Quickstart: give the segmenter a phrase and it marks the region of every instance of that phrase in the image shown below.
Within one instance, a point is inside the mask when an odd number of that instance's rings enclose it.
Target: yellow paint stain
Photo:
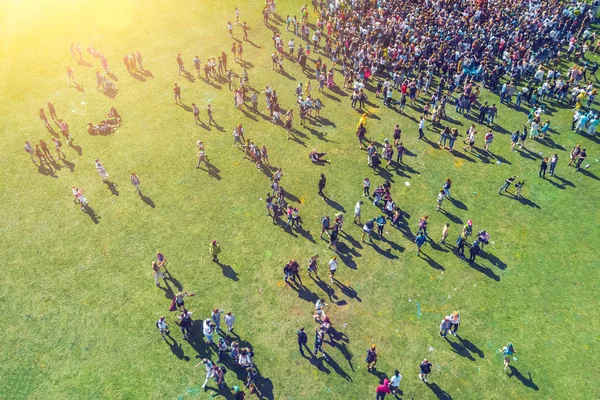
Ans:
[[[276,285],[278,286],[276,287],[281,287],[285,285],[284,281],[277,281]]]
[[[453,164],[457,167],[459,167],[463,166],[464,162],[464,161],[460,159],[456,159],[455,163]]]
[[[306,199],[302,196],[299,200],[300,205],[301,204],[304,204],[305,200]]]

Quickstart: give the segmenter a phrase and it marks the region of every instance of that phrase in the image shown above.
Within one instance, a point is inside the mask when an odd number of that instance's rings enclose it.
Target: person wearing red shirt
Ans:
[[[388,378],[384,379],[383,383],[378,386],[376,390],[376,400],[382,400],[384,399],[386,394],[390,394],[391,392],[390,388],[389,387],[389,383]]]

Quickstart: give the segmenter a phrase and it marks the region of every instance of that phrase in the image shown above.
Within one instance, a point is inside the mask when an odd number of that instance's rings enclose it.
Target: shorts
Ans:
[[[207,341],[211,341],[212,343],[213,339],[213,335],[211,334],[206,334],[204,335],[207,340]]]
[[[473,141],[469,141],[469,146],[473,146],[475,142]]]
[[[371,229],[367,228],[368,227],[363,227],[363,231],[366,233],[370,234],[371,233]]]

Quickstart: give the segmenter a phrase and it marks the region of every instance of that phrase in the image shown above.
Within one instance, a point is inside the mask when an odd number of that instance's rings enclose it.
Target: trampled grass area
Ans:
[[[277,90],[283,109],[295,108],[294,87],[310,78],[286,59],[287,77],[271,70],[272,31],[261,24],[260,2],[144,3],[120,1],[87,8],[63,2],[21,15],[9,14],[11,34],[5,35],[0,72],[3,98],[0,122],[3,138],[0,202],[2,278],[0,293],[4,319],[0,363],[0,399],[85,398],[208,398],[215,393],[200,391],[205,373],[192,367],[203,357],[217,355],[206,347],[199,325],[190,343],[182,341],[169,308],[170,294],[155,287],[149,265],[157,249],[166,254],[175,284],[198,295],[186,302],[197,320],[208,317],[215,306],[235,313],[236,331],[243,343],[253,347],[261,377],[258,385],[267,399],[370,399],[382,375],[401,370],[403,398],[591,398],[598,394],[593,366],[598,364],[597,284],[598,280],[598,143],[570,132],[571,110],[551,103],[553,134],[543,143],[527,140],[528,152],[510,152],[508,132],[523,127],[527,111],[500,106],[492,152],[500,159],[470,154],[455,156],[437,147],[437,130],[426,130],[428,141],[417,141],[418,110],[407,106],[405,116],[384,107],[370,91],[368,138],[381,143],[399,122],[410,155],[405,157],[406,166],[378,177],[366,165],[365,151],[359,151],[354,133],[359,115],[342,89],[319,96],[323,102],[322,119],[311,119],[306,129],[295,120],[299,141],[287,141],[283,128],[248,110],[236,112],[225,82],[209,85],[200,79],[177,76],[176,55],[181,51],[189,71],[196,53],[202,61],[225,50],[236,74],[247,68],[251,86],[260,92],[269,83]],[[234,149],[231,129],[243,122],[247,137],[269,148],[271,164],[284,169],[283,186],[300,209],[304,232],[285,231],[265,216],[264,199],[271,181]],[[388,226],[385,240],[375,240],[373,245],[360,242],[361,228],[351,223],[354,204],[361,199],[362,178],[370,177],[374,186],[389,178],[396,203],[409,215],[403,232]],[[67,162],[58,161],[54,176],[40,173],[23,150],[23,141],[52,138],[36,114],[50,100],[68,123],[81,154],[64,145]],[[420,215],[430,215],[429,235],[437,241],[444,223],[451,222],[449,243],[453,243],[463,224],[472,219],[475,232],[486,228],[493,242],[473,267],[453,255],[451,248],[428,242],[420,259],[411,240]],[[305,325],[312,346],[314,300],[325,296],[334,327],[348,338],[336,347],[325,346],[333,361],[307,360],[298,353],[295,331]],[[326,280],[326,262],[333,256],[319,236],[321,216],[346,212],[341,261],[337,276],[343,288]],[[92,67],[74,64],[68,49],[72,41],[95,45],[107,56],[119,91],[112,99],[95,90],[95,71],[101,69],[98,59],[84,53]],[[250,44],[244,43],[244,65],[232,61],[226,24],[237,4],[250,27]],[[181,85],[184,104],[198,103],[206,123],[205,104],[212,103],[219,127],[208,130],[194,124],[193,115],[172,102],[173,83]],[[116,134],[90,137],[85,129],[88,122],[99,122],[114,104],[124,119]],[[283,284],[282,267],[291,257],[299,260],[306,289],[298,292]],[[461,311],[460,339],[451,337],[448,342],[438,336],[439,321],[454,310]],[[505,179],[515,174],[526,179],[523,202],[496,193]],[[140,50],[148,74],[136,78],[127,73],[121,59],[125,53]],[[578,142],[587,147],[590,168],[579,172],[567,166],[569,150]],[[71,185],[84,186],[98,224],[72,204]],[[505,374],[498,348],[512,340],[517,350],[514,375]],[[435,212],[436,194],[447,176],[453,178],[453,202],[444,202],[444,213]],[[212,174],[196,169],[195,140],[202,139],[215,170]],[[540,156],[560,155],[556,178],[538,178]],[[161,314],[167,315],[177,346],[163,343],[154,323]],[[378,374],[367,373],[363,357],[372,342],[379,348]],[[92,162],[99,157],[117,185],[114,195],[100,180]],[[435,365],[428,387],[417,378],[418,364],[425,356]],[[319,253],[321,283],[306,277],[306,261]],[[212,238],[221,241],[223,268],[211,262],[207,248]],[[306,156],[313,147],[326,152],[331,164],[314,166]],[[298,14],[302,1],[279,3],[278,16]],[[446,107],[462,137],[471,122]],[[66,66],[72,65],[83,92],[67,86]],[[139,175],[145,200],[138,197],[128,179],[133,170]],[[317,195],[317,180],[321,172],[327,175],[326,202]],[[244,378],[231,369],[225,378],[230,387]],[[381,214],[365,201],[363,219]],[[287,42],[290,37],[280,19],[272,22]],[[499,104],[498,96],[484,91],[483,99]],[[242,39],[241,29],[235,28],[235,39]],[[260,111],[266,105],[260,93]]]

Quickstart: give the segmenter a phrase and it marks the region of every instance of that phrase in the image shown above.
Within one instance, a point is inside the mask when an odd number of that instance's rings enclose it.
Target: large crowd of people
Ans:
[[[401,137],[411,132],[454,155],[462,150],[453,147],[461,135],[446,114],[447,105],[473,122],[465,133],[463,151],[499,160],[491,143],[501,140],[514,151],[526,152],[525,139],[544,141],[552,134],[549,104],[573,111],[572,131],[583,136],[595,136],[600,117],[592,106],[598,93],[593,82],[599,65],[586,59],[587,53],[597,51],[600,41],[590,24],[596,21],[597,5],[579,1],[499,0],[313,0],[311,6],[301,6],[297,15],[277,16],[275,0],[267,0],[262,10],[263,24],[270,29],[273,17],[283,21],[286,33],[273,29],[272,70],[286,75],[285,62],[297,63],[308,76],[294,88],[295,106],[283,113],[275,85],[268,85],[263,92],[269,121],[285,129],[288,139],[299,140],[292,122],[295,108],[302,127],[308,119],[321,119],[322,97],[328,90],[348,97],[350,106],[362,112],[355,131],[360,149],[366,151],[367,164],[377,176],[381,169],[411,169],[401,160],[406,150]],[[216,362],[207,357],[195,366],[206,368],[205,388],[212,378],[219,390],[225,390],[226,356],[232,360],[230,366],[246,373],[244,387],[233,386],[236,399],[244,399],[245,391],[260,392],[260,379],[251,346],[242,347],[233,329],[235,318],[231,311],[224,315],[227,330],[221,329],[222,309],[216,308],[195,322],[184,300],[195,295],[180,288],[173,296],[169,310],[178,314],[176,320],[184,340],[194,341],[197,328],[218,357]],[[480,229],[473,241],[473,221],[469,220],[459,232],[454,246],[447,242],[450,224],[444,224],[440,241],[432,240],[427,232],[429,216],[422,216],[413,235],[400,207],[392,197],[389,179],[373,185],[367,176],[362,183],[363,194],[375,208],[374,217],[361,221],[363,201],[356,202],[353,222],[362,229],[362,241],[383,240],[386,223],[400,230],[415,243],[418,256],[427,257],[421,249],[429,242],[452,248],[457,256],[465,259],[465,247],[470,248],[468,262],[474,263],[490,240],[489,232]],[[234,22],[226,22],[229,38],[242,31],[243,41],[232,44],[233,61],[242,71],[235,75],[224,50],[219,56],[207,56],[204,66],[197,54],[193,60],[196,77],[209,83],[214,79],[227,81],[235,109],[259,113],[259,95],[251,87],[243,56],[243,43],[248,41],[249,24],[240,21],[240,10],[235,7]],[[270,165],[267,146],[253,143],[240,121],[233,126],[233,142],[256,167],[272,174],[266,199],[267,215],[285,230],[303,230],[299,204],[291,204],[282,185],[283,171]],[[394,126],[393,139],[378,143],[367,138],[370,127],[369,101],[381,101],[383,106],[404,115],[407,105],[421,115],[414,124]],[[340,332],[335,329],[322,298],[315,303],[315,337],[312,352],[306,345],[308,339],[305,327],[298,327],[297,342],[302,356],[306,347],[313,358],[320,352],[327,363],[331,355],[324,348],[326,336],[333,347]],[[347,235],[343,229],[344,215],[340,211],[332,221],[326,214],[321,220],[321,235],[334,255],[327,263],[331,283],[343,287],[337,277],[340,240]],[[517,119],[524,115],[523,127],[510,135],[510,140],[495,136],[498,104],[507,106]],[[44,139],[35,144],[27,140],[24,149],[40,169],[52,175],[56,161]],[[88,123],[87,132],[91,135],[114,133],[123,121],[114,106],[99,124]],[[91,44],[87,52],[100,60],[104,73],[96,72],[97,89],[116,91],[106,57]],[[175,282],[167,269],[167,258],[158,251],[151,265],[155,284]],[[304,286],[299,263],[293,258],[283,266],[284,282],[298,290]],[[398,392],[402,376],[397,369],[390,378],[381,379],[376,389],[377,400]],[[440,321],[440,337],[457,336],[461,316],[457,310]],[[52,136],[57,160],[67,161],[60,138],[42,107],[38,114]],[[68,144],[75,149],[68,124],[57,116],[54,105],[48,102],[48,113]],[[443,201],[451,202],[452,179],[448,177],[439,187],[435,210],[444,214]],[[577,170],[588,168],[586,148],[578,143],[570,153],[570,162]],[[195,102],[191,108],[196,125],[220,127],[213,118],[214,106],[206,104],[206,125]],[[124,65],[131,74],[144,73],[140,51],[123,56]],[[554,176],[559,154],[536,158],[541,161],[539,177]],[[507,194],[514,183],[516,198],[521,199],[525,178],[514,175],[508,178],[497,194]],[[83,212],[92,212],[82,186],[72,186],[74,200]],[[214,172],[201,139],[197,141],[197,168],[204,164],[209,173]],[[418,378],[427,383],[433,366],[426,358],[418,364]],[[162,315],[155,324],[164,341],[172,340],[167,319]],[[221,264],[222,247],[216,239],[209,243],[209,254],[213,262]],[[367,371],[375,370],[378,356],[375,343],[366,353]],[[308,278],[319,280],[317,255],[307,262]],[[325,152],[313,148],[308,157],[315,164],[328,163]],[[501,348],[506,370],[515,351],[512,342]],[[176,54],[177,75],[190,74],[184,63],[185,54]],[[321,173],[316,194],[326,199],[326,175]],[[103,182],[109,182],[109,174],[97,158],[94,164]],[[483,89],[498,95],[498,102],[479,101]],[[73,59],[84,63],[80,43],[70,47]],[[172,88],[175,104],[183,106],[179,83]],[[79,88],[73,68],[67,67],[68,84]],[[130,180],[138,194],[142,196],[138,174],[130,173]],[[487,132],[480,135],[475,124],[484,125]],[[484,137],[481,147],[475,145],[479,137]],[[427,136],[440,135],[432,142]]]

